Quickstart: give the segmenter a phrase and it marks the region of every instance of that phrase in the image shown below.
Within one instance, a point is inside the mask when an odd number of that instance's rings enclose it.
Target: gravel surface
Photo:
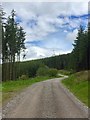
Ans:
[[[68,76],[64,76],[66,77],[51,79],[53,80],[48,80],[34,84],[26,89],[21,93],[12,99],[7,105],[3,107],[3,118],[88,118],[88,108],[85,106],[78,100],[64,87],[63,88],[62,84],[59,82],[63,79]]]

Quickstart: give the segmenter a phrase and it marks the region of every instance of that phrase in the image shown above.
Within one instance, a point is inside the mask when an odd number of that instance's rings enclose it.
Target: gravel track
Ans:
[[[75,98],[69,91],[67,93],[67,89],[63,87],[60,81],[66,77],[61,77],[63,78],[56,78],[51,80],[47,80],[42,82],[36,83],[26,89],[21,93],[18,95],[13,99],[5,106],[3,108],[3,118],[88,118],[88,111],[87,107],[86,107]]]

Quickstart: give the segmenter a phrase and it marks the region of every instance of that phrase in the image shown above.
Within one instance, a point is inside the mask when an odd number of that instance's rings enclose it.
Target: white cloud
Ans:
[[[78,2],[75,1],[73,2],[65,2],[65,0],[62,2],[54,2],[56,1],[50,3],[49,1],[47,2],[34,2],[34,1],[30,3],[30,0],[29,2],[25,2],[21,1],[21,3],[12,2],[10,3],[5,3],[5,0],[4,0],[3,7],[7,14],[7,16],[9,15],[12,9],[15,9],[16,11],[17,16],[19,16],[19,17],[22,21],[20,24],[24,29],[26,33],[26,42],[28,41],[32,41],[45,40],[45,37],[48,36],[50,35],[48,34],[54,34],[54,33],[59,31],[59,29],[57,29],[57,26],[63,28],[63,24],[67,23],[67,22],[69,23],[68,27],[76,27],[76,28],[80,25],[81,19],[75,20],[70,20],[68,17],[68,16],[73,15],[80,15],[87,14],[88,12],[88,5],[87,0],[84,3],[83,0],[78,0]],[[51,56],[52,56],[53,53],[52,50],[51,50],[37,46],[32,46],[28,45],[30,46],[26,46],[28,51],[27,55],[27,59],[34,59],[42,57]],[[72,32],[68,32],[68,31],[64,29],[63,32],[67,34],[66,38],[68,42],[69,41],[73,42],[77,34],[77,29],[76,29]],[[53,40],[50,39],[50,42],[48,42],[47,41],[46,46],[50,46],[54,48],[57,47],[59,47],[60,43],[60,41],[59,39]],[[56,55],[69,52],[72,50],[60,50],[56,49],[55,51]],[[26,23],[29,23],[32,19],[37,21],[37,25],[36,25],[32,28]],[[64,19],[56,17],[60,15],[64,15],[65,17]]]
[[[67,35],[66,39],[72,41],[70,42],[74,42],[74,41],[76,38],[78,31],[76,28],[73,32],[69,32]]]
[[[44,48],[37,46],[30,46],[30,44],[27,44],[26,57],[24,60],[23,57],[21,57],[21,61],[25,60],[23,61],[29,60],[40,59],[41,58],[50,57],[56,55],[64,54],[72,52],[70,51],[72,50],[67,50],[67,51],[60,49],[53,49],[55,50],[52,49]],[[23,52],[22,55],[21,56],[23,56]],[[27,51],[28,51],[28,52],[27,53]]]

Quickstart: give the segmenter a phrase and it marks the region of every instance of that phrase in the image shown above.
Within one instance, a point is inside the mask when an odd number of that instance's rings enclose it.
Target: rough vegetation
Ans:
[[[58,71],[57,69],[51,68],[51,69],[48,67],[44,65],[38,69],[37,72],[37,76],[44,76],[57,77]]]
[[[69,76],[70,77],[66,79],[61,82],[66,86],[68,87],[66,88],[69,88],[71,92],[73,92],[77,97],[78,98],[84,103],[88,106],[90,107],[89,103],[88,105],[88,98],[89,100],[88,96],[89,98],[88,93],[88,71],[80,71],[82,72],[78,72]]]

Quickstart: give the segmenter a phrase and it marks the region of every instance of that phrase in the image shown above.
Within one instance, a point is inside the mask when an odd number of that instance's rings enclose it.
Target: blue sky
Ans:
[[[73,48],[72,44],[74,41],[77,35],[78,30],[80,25],[82,25],[85,30],[87,29],[88,19],[88,2],[26,2],[16,3],[12,2],[2,3],[4,9],[8,16],[13,8],[16,12],[16,21],[23,27],[25,32],[26,32],[26,37],[25,44],[27,49],[26,50],[27,55],[25,60],[40,59],[38,58],[48,57],[52,56],[54,54],[56,55],[69,53],[71,52]]]

